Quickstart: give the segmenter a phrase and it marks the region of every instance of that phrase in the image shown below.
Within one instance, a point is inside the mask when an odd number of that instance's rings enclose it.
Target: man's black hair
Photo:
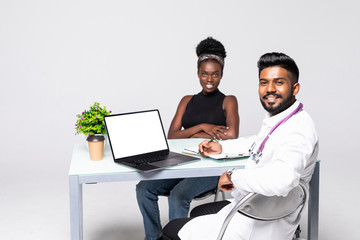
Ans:
[[[290,57],[283,53],[275,52],[271,52],[273,53],[267,53],[261,56],[257,64],[257,65],[259,69],[259,77],[260,75],[262,70],[268,67],[277,66],[281,67],[292,73],[294,83],[298,83],[299,74],[299,70],[294,60]]]

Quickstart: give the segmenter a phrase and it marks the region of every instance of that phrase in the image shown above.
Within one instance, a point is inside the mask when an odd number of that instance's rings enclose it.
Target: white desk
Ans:
[[[126,181],[153,179],[161,179],[195,177],[218,176],[231,167],[244,168],[244,160],[220,161],[202,158],[198,161],[169,168],[160,171],[148,172],[139,172],[131,168],[115,163],[114,162],[111,153],[108,148],[105,148],[104,157],[103,161],[91,161],[89,155],[86,143],[75,145],[74,147],[69,174],[70,204],[70,214],[71,240],[83,240],[83,209],[82,204],[83,200],[82,191],[82,184],[103,182]],[[319,182],[319,165],[318,163],[311,183],[310,196],[308,208],[309,210],[308,225],[308,240],[318,240],[318,214]],[[192,147],[198,145],[203,139],[178,139],[176,140],[169,140],[169,146],[172,151],[180,152],[186,147]]]

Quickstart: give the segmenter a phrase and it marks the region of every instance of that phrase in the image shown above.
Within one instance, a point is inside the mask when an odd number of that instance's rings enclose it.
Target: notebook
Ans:
[[[227,160],[234,159],[245,158],[250,156],[250,154],[248,150],[237,153],[226,153],[214,154],[207,157],[218,160]],[[200,154],[198,150],[198,147],[192,147],[188,148],[185,148],[183,151],[184,154],[186,154],[194,156],[200,156]]]
[[[172,152],[169,149],[168,144],[160,116],[159,110],[156,109],[150,110],[126,113],[103,116],[109,140],[111,150],[114,161],[121,164],[143,171],[152,171],[172,166],[197,160],[199,160],[199,158],[178,153]]]

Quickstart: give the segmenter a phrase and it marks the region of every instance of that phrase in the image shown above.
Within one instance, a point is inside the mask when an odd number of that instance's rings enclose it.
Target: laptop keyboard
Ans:
[[[150,164],[153,162],[161,161],[166,159],[175,157],[176,155],[177,154],[170,153],[167,155],[160,155],[138,159],[133,161],[133,162],[129,163],[134,166],[138,166]]]

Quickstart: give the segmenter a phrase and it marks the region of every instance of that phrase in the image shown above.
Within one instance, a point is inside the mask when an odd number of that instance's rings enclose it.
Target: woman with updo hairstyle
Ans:
[[[226,57],[226,52],[222,43],[210,37],[208,37],[199,43],[196,49],[196,53],[198,57],[197,66],[197,74],[202,88],[201,92],[194,95],[187,95],[182,98],[169,128],[168,135],[168,139],[185,138],[204,138],[220,140],[231,139],[237,138],[239,133],[239,124],[238,105],[236,97],[231,95],[225,96],[218,88],[223,75],[224,61]],[[161,239],[161,232],[162,230],[158,205],[158,196],[169,195],[169,220],[187,217],[191,202],[194,197],[211,190],[217,188],[218,181],[219,177],[195,177],[193,178],[184,178],[140,181],[136,187],[137,199],[139,207],[143,217],[143,221],[145,230],[146,240],[152,240]]]

